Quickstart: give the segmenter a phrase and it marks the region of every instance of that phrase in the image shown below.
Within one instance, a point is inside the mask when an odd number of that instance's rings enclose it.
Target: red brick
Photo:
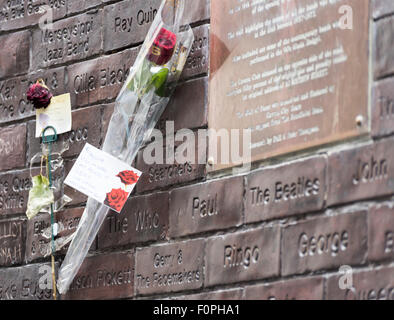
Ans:
[[[382,136],[390,134],[394,132],[394,79],[390,78],[389,79],[383,80],[376,83],[373,89],[372,108],[372,133],[374,137]]]
[[[24,241],[26,230],[26,220],[22,219],[15,219],[11,220],[0,221],[0,266],[9,266],[22,263],[25,250]]]
[[[248,300],[322,300],[324,291],[323,278],[317,278],[308,278],[289,280],[282,281],[273,283],[248,286],[245,287],[245,298]]]
[[[26,93],[30,85],[36,82],[37,79],[42,78],[54,96],[62,94],[66,92],[65,84],[64,79],[65,81],[64,67],[41,71],[24,76],[7,79],[3,81],[0,81],[0,123],[17,120],[33,116],[35,113],[33,106],[26,98]]]
[[[327,299],[330,300],[394,300],[394,267],[387,267],[385,268],[379,268],[374,270],[362,271],[354,271],[353,276],[352,274],[353,284],[352,289],[341,289],[339,285],[341,278],[345,276],[344,274],[338,274],[330,277],[327,281]]]
[[[368,256],[369,260],[374,260],[374,261],[386,259],[394,259],[394,208],[386,206],[379,207],[381,208],[374,207],[370,209],[368,220]]]
[[[279,274],[280,238],[280,231],[279,227],[256,229],[251,231],[235,233],[208,239],[206,251],[206,269],[205,286],[212,286],[222,284],[235,283],[244,281],[257,280],[271,277]]]
[[[143,196],[131,196],[124,208],[121,215],[111,211],[107,216],[102,226],[98,235],[99,249],[119,246],[149,241],[157,241],[166,239],[169,225],[168,218],[169,213],[168,204],[168,193],[155,193],[155,194]]]
[[[44,214],[40,214],[27,221],[26,253],[26,261],[29,262],[43,257],[50,245],[51,240],[45,238],[41,235],[42,231],[51,226],[51,218],[49,214],[45,213]],[[75,208],[55,213],[55,222],[61,222],[67,229],[58,235],[62,237],[69,235],[75,231],[80,221],[84,208]],[[65,254],[67,251],[68,246],[66,246],[59,252]]]
[[[71,94],[72,106],[81,106],[95,103],[101,101],[108,101],[116,98],[128,76],[130,67],[133,65],[138,53],[139,48],[133,48],[120,53],[75,64],[67,67],[68,80],[68,89]]]
[[[174,298],[174,300],[222,300],[220,301],[227,300],[242,300],[243,298],[243,289],[228,289],[230,290],[214,291],[206,292],[195,294],[182,296],[180,297]]]
[[[0,128],[0,170],[4,170],[16,168],[20,167],[24,167],[26,162],[26,124],[22,124],[3,128]]]
[[[29,168],[21,171],[16,171],[0,174],[0,217],[2,217],[10,214],[21,213],[25,213],[27,205],[28,199],[29,191],[32,185]]]
[[[104,24],[108,26],[104,30],[104,50],[109,51],[126,46],[143,42],[154,18],[154,15],[157,11],[162,1],[152,0],[133,0],[135,1],[126,0],[115,4],[106,6],[104,12]]]
[[[52,289],[40,289],[40,279],[44,277],[48,272],[51,273],[51,264],[35,264],[16,268],[0,269],[0,300],[53,300]],[[55,270],[58,270],[58,263],[55,263]]]
[[[78,155],[82,150],[86,143],[89,143],[97,147],[99,146],[101,135],[101,108],[97,106],[79,109],[72,112],[72,130],[69,132],[58,136],[58,142],[53,144],[53,151],[64,149],[63,148],[68,145],[68,150],[62,154],[62,158]],[[31,160],[33,156],[41,151],[41,138],[35,138],[35,121],[31,121],[28,126],[29,138],[29,146],[28,159]]]
[[[394,139],[386,139],[376,143],[363,146],[334,152],[329,154],[328,169],[328,192],[327,205],[337,204],[392,194],[394,193],[394,160],[392,156],[394,153]]]
[[[67,12],[68,14],[77,13],[85,10],[91,8],[95,7],[101,4],[102,1],[100,0],[80,0],[78,1],[67,1]]]
[[[135,283],[136,294],[146,295],[149,294],[173,292],[201,288],[203,283],[204,249],[204,244],[203,240],[190,240],[186,242],[168,244],[136,249],[136,256]]]
[[[134,290],[133,276],[134,274],[134,254],[129,252],[124,252],[120,253],[114,253],[88,257],[84,262],[75,278],[70,286],[69,291],[62,297],[66,300],[71,299],[85,300],[102,299],[112,299],[129,298],[133,296]]]
[[[125,0],[105,7],[104,14],[104,24],[108,26],[104,31],[104,47],[105,51],[111,51],[115,49],[143,42],[150,27],[154,16],[162,1],[160,0]],[[199,1],[187,0],[185,4],[185,13],[183,23],[189,23],[204,20],[209,18],[209,0]]]
[[[30,35],[29,31],[21,31],[23,32],[14,33],[2,36],[0,36],[0,41],[2,50],[0,50],[0,79],[14,75],[22,74],[27,72],[29,68],[30,64],[29,59]],[[7,50],[2,49],[7,47]]]
[[[3,1],[0,4],[0,31],[16,29],[34,25],[39,23],[41,19],[49,18],[50,17],[54,20],[60,19],[66,15],[67,6],[67,0],[58,0],[54,6],[54,2],[49,0],[43,0],[39,3],[30,1]],[[46,13],[44,6],[47,6],[51,8],[50,14]]]
[[[102,10],[96,10],[66,19],[60,20],[54,23],[52,30],[42,30],[37,28],[33,31],[32,56],[32,66],[34,70],[68,62],[85,59],[99,53],[102,47]],[[63,30],[73,30],[68,32]]]
[[[242,223],[243,176],[234,178],[226,179],[186,187],[173,190],[170,195],[170,238],[207,231],[218,230],[237,226]]]
[[[394,53],[391,46],[393,42],[394,38],[394,17],[391,17],[380,20],[374,24],[373,49],[374,74],[374,78],[377,79],[388,75],[394,73]]]
[[[311,271],[316,271],[322,269],[332,269],[347,264],[351,265],[364,263],[367,251],[367,213],[363,211],[346,214],[342,214],[326,217],[321,217],[291,225],[283,229],[281,252],[281,257],[282,275],[299,274]]]
[[[394,2],[391,0],[373,0],[373,18],[376,19],[386,15],[394,13]]]
[[[208,78],[203,78],[184,83],[178,86],[174,94],[162,115],[156,127],[163,132],[164,136],[166,133],[166,121],[174,121],[174,130],[177,131],[184,128],[191,129],[201,128],[207,126],[207,108]],[[193,99],[189,98],[193,95]]]
[[[209,59],[209,25],[203,25],[193,29],[194,34],[195,38],[190,53],[188,57],[182,74],[180,79],[185,79],[199,75],[208,73]],[[198,3],[198,1],[195,2]]]
[[[247,177],[247,181],[245,207],[245,216],[247,222],[253,222],[290,216],[296,214],[319,210],[323,208],[324,200],[326,192],[326,171],[327,161],[325,157],[320,156],[304,159],[289,163],[267,168],[253,172]]]

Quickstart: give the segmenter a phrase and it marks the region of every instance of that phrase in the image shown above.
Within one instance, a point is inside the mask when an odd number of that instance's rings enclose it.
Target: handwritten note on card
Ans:
[[[116,211],[120,213],[130,194],[141,176],[141,172],[107,153],[94,147],[87,143],[75,163],[65,181],[66,184]]]
[[[43,109],[36,109],[36,138],[41,137],[43,130],[48,126],[53,126],[56,130],[57,134],[60,134],[71,131],[72,125],[71,104],[71,100],[69,92],[68,94],[65,94],[53,97],[50,104],[47,108]],[[48,130],[45,135],[53,135],[53,130]]]

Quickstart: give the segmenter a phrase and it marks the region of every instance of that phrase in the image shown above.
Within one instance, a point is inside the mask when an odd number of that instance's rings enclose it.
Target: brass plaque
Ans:
[[[218,131],[222,129],[251,129],[251,161],[261,160],[307,148],[346,139],[367,133],[370,129],[369,112],[369,0],[211,0],[211,50],[209,128]],[[211,169],[216,170],[234,166],[231,156],[227,164],[220,161],[226,139],[218,139],[217,157]]]

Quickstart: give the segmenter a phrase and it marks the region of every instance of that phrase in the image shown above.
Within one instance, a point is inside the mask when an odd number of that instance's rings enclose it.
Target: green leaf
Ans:
[[[156,90],[155,92],[158,96],[163,97],[165,96],[165,92],[166,84],[169,72],[169,69],[165,68],[162,68],[158,73],[154,74],[152,78],[152,82]]]
[[[49,180],[45,176],[39,175],[32,178],[33,186],[29,193],[29,197],[26,214],[29,220],[30,219],[37,215],[41,210],[54,202],[54,195],[52,191],[49,186]]]

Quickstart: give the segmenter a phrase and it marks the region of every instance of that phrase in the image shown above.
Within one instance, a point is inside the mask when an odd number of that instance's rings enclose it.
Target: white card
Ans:
[[[57,134],[60,134],[71,131],[72,125],[71,102],[70,94],[69,93],[53,97],[52,97],[50,105],[44,109],[36,109],[36,138],[41,137],[43,130],[48,126],[53,126],[56,130]],[[53,130],[48,130],[45,134],[46,136],[53,135]]]
[[[120,213],[130,194],[141,176],[141,172],[136,169],[105,152],[87,143],[86,144],[67,177],[64,183],[88,196],[105,205],[117,212]]]

